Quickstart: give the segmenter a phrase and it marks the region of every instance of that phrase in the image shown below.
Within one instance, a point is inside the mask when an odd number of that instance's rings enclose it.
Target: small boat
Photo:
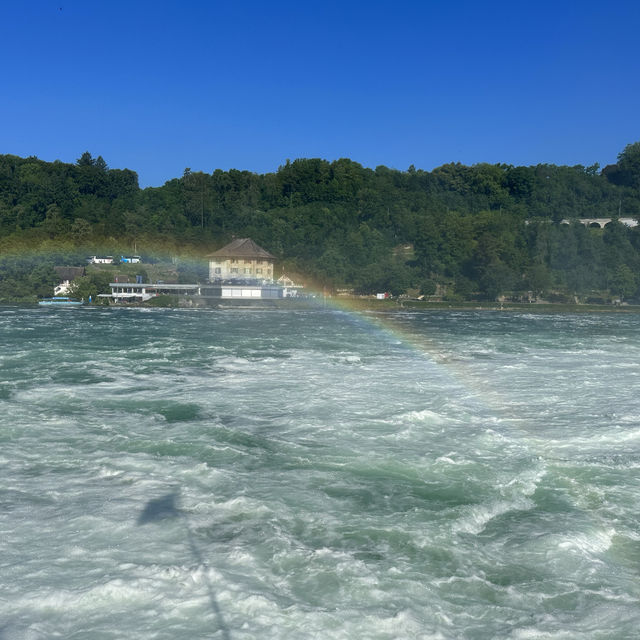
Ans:
[[[60,296],[56,296],[51,298],[46,298],[39,301],[38,304],[42,306],[72,307],[82,306],[85,302],[82,300],[78,300],[68,297]]]

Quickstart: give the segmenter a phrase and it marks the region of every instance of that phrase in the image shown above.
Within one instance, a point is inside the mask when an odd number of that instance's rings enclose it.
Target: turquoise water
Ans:
[[[640,399],[640,315],[542,315],[490,312],[416,312],[359,315],[332,311],[299,312],[234,310],[52,309],[0,307],[0,636],[1,640],[53,638],[262,639],[351,639],[636,638],[640,624]]]

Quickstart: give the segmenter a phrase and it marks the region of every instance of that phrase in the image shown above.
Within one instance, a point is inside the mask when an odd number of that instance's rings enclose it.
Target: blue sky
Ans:
[[[194,171],[236,168],[265,173],[297,157],[349,158],[371,168],[381,164],[405,171],[411,164],[428,171],[447,162],[530,164],[610,164],[626,144],[640,140],[640,55],[636,44],[640,25],[640,1],[537,1],[316,2],[192,1],[19,0],[0,4],[0,51],[3,61],[0,82],[0,152],[73,163],[85,150],[104,157],[110,167],[137,170],[141,186],[159,186],[189,167]]]

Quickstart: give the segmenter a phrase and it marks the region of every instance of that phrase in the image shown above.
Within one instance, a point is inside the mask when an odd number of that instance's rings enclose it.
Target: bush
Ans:
[[[175,307],[179,306],[179,300],[178,296],[166,295],[159,295],[149,299],[145,304],[152,307]]]
[[[426,279],[422,284],[420,290],[421,295],[427,296],[431,296],[435,294],[437,290],[437,286],[436,282],[430,279]]]
[[[549,293],[546,297],[548,301],[552,303],[571,304],[575,303],[573,296],[563,293],[553,292],[555,293]]]

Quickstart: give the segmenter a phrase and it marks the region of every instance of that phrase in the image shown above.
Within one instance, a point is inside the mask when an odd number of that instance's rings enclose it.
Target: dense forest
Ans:
[[[226,244],[233,236],[249,236],[278,257],[289,272],[301,274],[319,286],[352,289],[357,293],[387,292],[437,295],[448,300],[543,297],[554,300],[608,300],[612,297],[632,299],[640,295],[640,227],[630,228],[616,219],[640,217],[640,141],[624,148],[616,164],[605,167],[540,165],[530,166],[448,163],[429,172],[412,167],[403,172],[382,166],[370,169],[350,160],[298,159],[264,175],[234,169],[210,174],[188,170],[161,187],[140,189],[135,171],[109,168],[103,158],[86,152],[74,164],[0,155],[0,300],[50,294],[55,279],[53,264],[83,264],[88,254],[131,252],[135,246],[144,257],[204,255]],[[576,220],[589,217],[614,218],[604,229],[587,228]]]

